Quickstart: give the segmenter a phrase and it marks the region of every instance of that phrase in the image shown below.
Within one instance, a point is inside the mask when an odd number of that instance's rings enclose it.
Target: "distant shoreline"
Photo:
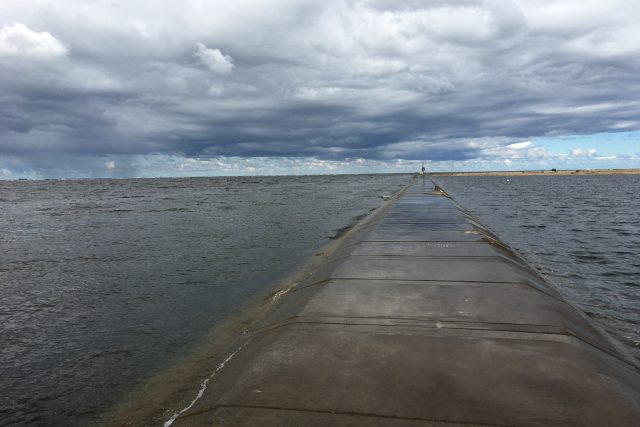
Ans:
[[[219,175],[197,176],[163,176],[147,177],[143,176],[135,177],[83,177],[61,178],[0,178],[0,183],[5,182],[33,182],[56,181],[79,181],[92,180],[96,181],[133,180],[146,180],[169,179],[174,180],[224,178],[293,178],[317,176],[342,176],[365,175],[417,175],[416,172],[403,171],[405,172],[373,172],[351,173],[314,174],[278,175]],[[629,174],[633,175],[640,174],[640,168],[632,168],[628,169],[595,169],[561,170],[554,171],[550,170],[501,171],[437,172],[428,172],[428,176],[525,176],[542,175],[546,176],[561,175],[618,175]]]
[[[640,174],[640,169],[585,169],[579,170],[559,170],[555,171],[551,170],[512,171],[487,171],[465,172],[432,172],[428,174],[431,176],[536,176],[577,175],[611,175],[634,174]]]

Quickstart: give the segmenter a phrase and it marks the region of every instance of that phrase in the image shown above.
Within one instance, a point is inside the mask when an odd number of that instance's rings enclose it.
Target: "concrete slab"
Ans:
[[[219,408],[232,407],[282,410],[283,422],[288,422],[289,411],[344,415],[361,414],[366,416],[467,424],[525,426],[565,425],[570,426],[636,426],[639,396],[633,389],[629,368],[614,358],[602,357],[599,351],[574,339],[555,341],[520,339],[516,336],[488,337],[476,332],[459,336],[439,336],[418,334],[386,333],[367,332],[340,325],[321,326],[309,325],[282,329],[277,335],[265,335],[248,346],[246,354],[254,357],[231,360],[225,376],[212,385],[211,390],[193,409],[195,414],[209,414],[209,419],[196,421],[207,423],[215,418]],[[180,419],[178,425],[190,425],[188,416]],[[630,400],[619,399],[620,392],[626,392]]]
[[[407,212],[391,211],[384,219],[384,221],[394,220],[397,221],[406,220],[410,221],[433,222],[463,222],[470,218],[462,212],[446,210],[445,211],[429,212]]]
[[[444,213],[449,212],[453,214],[458,213],[469,213],[454,203],[441,204],[437,205],[430,204],[428,205],[423,205],[418,203],[404,204],[400,199],[394,206],[391,212],[396,213],[408,213],[423,212]]]
[[[301,297],[306,299],[306,303],[298,305],[299,311],[285,313],[271,319],[272,324],[280,324],[285,321],[326,323],[398,325],[437,328],[469,328],[564,334],[580,337],[609,352],[615,353],[615,348],[606,340],[573,308],[558,300],[525,285],[489,283],[447,282],[376,280],[337,280],[324,282],[318,291]]]
[[[513,259],[514,255],[511,252],[497,245],[493,245],[486,242],[373,242],[363,241],[352,249],[351,256],[412,256],[449,257],[453,256],[464,257],[489,257],[500,256]]]
[[[280,408],[257,408],[242,406],[219,407],[215,410],[196,414],[184,419],[180,425],[234,426],[241,427],[245,426],[278,427],[321,426],[344,427],[455,427],[486,427],[485,425],[473,424],[464,424],[410,419],[394,416],[387,417],[362,414],[342,414]]]
[[[202,398],[175,422],[180,426],[220,425],[391,426],[640,426],[640,370],[577,310],[563,301],[556,290],[451,199],[429,189],[426,180],[421,180],[397,200],[392,200],[345,235],[338,251],[283,298],[283,302],[252,329],[248,344],[236,353],[213,378]]]
[[[414,198],[404,197],[397,202],[395,206],[398,207],[415,208],[419,206],[422,206],[426,208],[432,208],[430,209],[441,207],[448,208],[457,207],[457,205],[450,199],[446,197],[418,197]]]
[[[428,230],[414,231],[414,229],[404,230],[400,229],[396,230],[381,229],[375,229],[362,241],[416,242],[435,241],[458,242],[479,242],[486,241],[487,236],[471,231],[448,231]]]
[[[467,221],[455,222],[450,221],[448,222],[441,222],[437,223],[431,222],[413,222],[409,220],[397,221],[399,220],[387,220],[385,219],[379,223],[378,230],[395,230],[399,229],[405,231],[414,232],[427,230],[440,231],[468,231],[477,229]]]
[[[501,258],[480,258],[440,257],[436,258],[426,257],[422,258],[397,256],[393,257],[385,256],[360,256],[346,259],[334,268],[328,277],[334,279],[404,280],[441,281],[495,283],[511,283],[524,284],[555,296],[559,296],[556,290],[546,284],[543,279],[533,272]]]
[[[433,222],[464,222],[470,218],[459,211],[450,211],[429,212],[400,212],[394,211],[387,215],[384,221],[394,220],[399,221],[406,220],[410,221]]]

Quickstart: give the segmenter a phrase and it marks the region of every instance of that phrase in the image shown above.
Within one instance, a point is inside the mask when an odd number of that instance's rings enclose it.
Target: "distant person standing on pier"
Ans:
[[[420,170],[419,174],[421,177],[425,176],[426,172],[426,168],[425,170],[424,163],[421,168],[421,172]]]

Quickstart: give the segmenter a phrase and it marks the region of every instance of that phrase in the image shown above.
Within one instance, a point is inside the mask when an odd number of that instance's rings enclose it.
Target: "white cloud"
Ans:
[[[57,39],[48,32],[38,32],[30,30],[24,23],[16,23],[10,26],[6,25],[0,28],[0,56],[19,57],[46,58],[52,58],[66,55],[68,51],[66,47]]]
[[[116,164],[114,160],[107,160],[105,163],[105,168],[110,171],[114,170],[116,166]]]
[[[611,129],[615,129],[616,130],[637,127],[639,123],[638,121],[623,121],[621,122],[617,122],[608,127]]]
[[[589,149],[580,148],[576,148],[571,150],[570,151],[570,156],[575,158],[576,157],[588,157],[590,158],[595,156],[596,154],[596,149],[591,148]]]
[[[522,142],[514,143],[507,145],[508,148],[514,150],[518,150],[530,148],[533,145],[531,141],[524,141]]]
[[[177,9],[169,0],[125,2],[70,0],[1,0],[0,5],[0,83],[3,87],[0,121],[0,157],[17,156],[29,165],[38,154],[91,154],[96,160],[90,165],[105,174],[105,159],[114,155],[175,154],[188,158],[202,156],[307,158],[306,170],[343,169],[341,158],[366,159],[363,167],[380,167],[376,160],[429,159],[454,167],[512,163],[512,168],[567,160],[568,147],[559,155],[549,141],[542,147],[532,143],[542,137],[557,138],[619,130],[640,131],[640,104],[636,99],[640,89],[640,2],[633,0],[441,0],[436,1],[354,0],[299,1],[236,0],[221,7],[221,0],[184,0]],[[576,163],[597,161],[600,156],[577,151]],[[18,57],[65,58],[57,61],[13,60]],[[118,159],[114,173],[119,173],[126,164]],[[575,146],[587,146],[591,142],[575,142]]]
[[[214,84],[210,86],[208,90],[208,93],[213,96],[221,96],[224,92],[224,86],[218,84]]]
[[[553,159],[558,156],[551,153],[543,147],[537,146],[530,140],[514,142],[505,141],[499,138],[490,138],[471,141],[475,147],[480,148],[477,158],[487,160],[496,160],[501,161],[505,164],[511,165],[515,161],[541,161]]]
[[[207,48],[203,43],[196,43],[196,50],[195,55],[201,62],[204,65],[210,70],[215,73],[222,74],[227,74],[231,73],[234,67],[233,59],[229,56],[224,54],[218,49]]]

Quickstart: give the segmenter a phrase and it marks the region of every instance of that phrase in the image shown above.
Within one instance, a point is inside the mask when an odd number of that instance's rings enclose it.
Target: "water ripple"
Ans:
[[[594,318],[616,339],[625,345],[634,357],[640,360],[640,311],[637,304],[640,299],[640,201],[636,191],[640,186],[640,176],[636,175],[594,176],[535,176],[513,177],[508,184],[501,177],[438,177],[437,182],[465,207],[474,211],[483,223],[520,253],[553,284],[557,287],[567,300],[580,307],[590,316]]]
[[[269,294],[271,284],[309,256],[336,233],[382,202],[379,195],[392,193],[408,182],[407,176],[355,176],[38,181],[0,181],[0,243],[4,251],[0,266],[0,390],[0,412],[3,424],[33,425],[93,425],[117,398],[134,385],[145,381],[189,348],[204,333],[250,299]]]

